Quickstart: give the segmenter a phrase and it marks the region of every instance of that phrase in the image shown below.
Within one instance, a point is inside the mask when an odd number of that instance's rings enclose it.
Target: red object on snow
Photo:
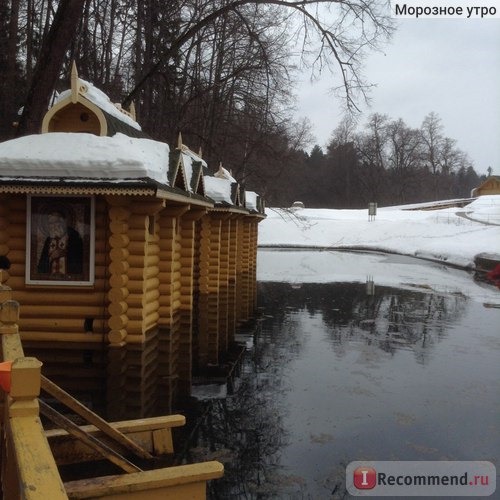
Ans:
[[[494,269],[493,269],[487,273],[487,278],[491,280],[496,280],[500,279],[500,263],[496,265]]]
[[[486,274],[487,279],[493,282],[496,286],[500,288],[500,263],[499,263],[491,270]]]

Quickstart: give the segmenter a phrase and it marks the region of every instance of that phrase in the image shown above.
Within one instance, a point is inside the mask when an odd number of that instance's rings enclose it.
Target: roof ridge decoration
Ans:
[[[95,86],[79,77],[75,61],[73,61],[70,78],[71,84],[69,89],[61,92],[53,106],[48,110],[43,119],[41,133],[60,131],[87,132],[102,136],[113,135],[117,132],[121,132],[131,137],[148,138],[135,119],[135,106],[131,105],[129,110],[123,109],[121,104],[111,102],[109,96]],[[88,110],[88,115],[86,119],[82,118],[83,114],[78,113],[81,123],[73,116],[71,120],[65,110],[78,105],[82,106]],[[62,116],[65,123],[63,127],[56,125]]]
[[[121,103],[112,103],[116,108],[116,109],[122,113],[135,121],[135,106],[134,109],[134,113],[132,113],[132,104],[130,110],[131,111],[128,111],[122,107]]]
[[[237,182],[235,178],[233,176],[231,171],[224,168],[221,161],[220,163],[219,161],[219,166],[218,171],[214,173],[214,177],[229,180],[232,182]]]
[[[78,102],[78,95],[85,96],[89,90],[89,86],[84,81],[79,78],[78,72],[75,60],[74,59],[72,63],[71,76],[71,102],[75,104]],[[124,109],[120,103],[113,103],[110,99],[111,104],[119,111],[133,120],[136,121],[136,116],[135,105],[133,101],[130,106],[129,110]]]
[[[206,197],[206,188],[204,180],[204,169],[208,168],[207,163],[201,157],[202,152],[200,147],[198,154],[192,151],[189,147],[183,144],[181,131],[178,135],[175,162],[173,169],[174,185],[179,187],[179,175],[181,175],[185,190],[203,197]],[[177,173],[180,169],[181,174]]]
[[[180,131],[178,137],[177,145],[177,149],[182,153],[184,153],[191,157],[194,162],[200,162],[203,168],[208,168],[206,161],[201,157],[202,151],[200,146],[199,151],[200,152],[196,153],[186,145],[182,141],[182,136]]]
[[[78,74],[76,63],[73,59],[71,73],[71,102],[75,105],[78,101],[78,94],[85,95],[88,91],[88,86],[84,84],[85,83],[80,84],[80,80]]]
[[[182,162],[182,156],[181,154],[177,163],[177,168],[175,171],[175,177],[173,180],[173,186],[178,188],[184,191],[189,191],[186,175]]]
[[[173,186],[177,187],[185,191],[189,191],[190,184],[187,178],[184,166],[182,154],[185,148],[188,149],[187,147],[183,145],[181,132],[179,131],[178,137],[177,148],[179,152],[178,158],[176,162],[175,171],[175,176],[173,180]]]

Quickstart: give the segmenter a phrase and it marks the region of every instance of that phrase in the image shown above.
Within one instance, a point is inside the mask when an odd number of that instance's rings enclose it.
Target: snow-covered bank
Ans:
[[[492,307],[500,307],[500,294],[497,288],[492,285],[471,279],[470,273],[441,264],[426,262],[403,256],[372,253],[358,253],[327,250],[323,251],[261,249],[258,255],[257,278],[259,282],[286,282],[299,286],[303,283],[366,283],[370,281],[377,287],[385,286],[425,293],[430,292],[445,296],[465,297]]]
[[[480,253],[500,253],[500,195],[481,196],[466,207],[427,211],[415,211],[403,210],[399,207],[380,208],[374,221],[368,221],[368,210],[295,209],[280,209],[270,208],[266,210],[267,219],[259,225],[259,247],[354,249],[383,251],[427,259],[467,268],[474,268],[474,257]]]

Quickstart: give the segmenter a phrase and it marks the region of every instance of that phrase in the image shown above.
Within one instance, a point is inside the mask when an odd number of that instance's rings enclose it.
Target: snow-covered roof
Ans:
[[[192,156],[183,151],[181,154],[182,161],[182,165],[184,169],[184,173],[186,185],[186,190],[190,192],[194,192],[197,183],[197,179],[193,179],[193,176],[199,175],[199,165],[197,169],[193,163],[196,161]]]
[[[0,176],[11,177],[76,178],[105,179],[135,179],[148,178],[164,185],[168,185],[169,146],[164,143],[142,138],[132,138],[122,134],[117,134],[112,137],[100,137],[84,133],[47,133],[49,134],[31,135],[0,143]]]
[[[184,158],[188,157],[192,162],[199,162],[204,168],[208,168],[206,161],[202,159],[202,157],[198,155],[185,146],[182,146],[181,150]]]
[[[258,194],[252,191],[245,191],[245,205],[248,210],[259,211],[258,204],[257,206],[257,202]]]
[[[4,184],[22,183],[52,185],[99,184],[138,185],[142,189],[143,185],[154,181],[173,190],[182,189],[190,198],[211,199],[219,204],[236,207],[241,205],[239,185],[229,171],[220,166],[214,177],[205,177],[203,170],[209,170],[205,160],[182,143],[180,132],[177,147],[170,156],[168,145],[148,138],[136,121],[133,109],[129,112],[122,109],[120,105],[113,104],[107,95],[92,84],[78,77],[76,66],[73,62],[71,77],[71,89],[55,95],[53,105],[45,115],[42,127],[44,134],[27,136],[0,144],[0,177]],[[82,132],[55,132],[56,115],[72,103],[78,103],[92,110],[97,116],[100,125],[99,132],[106,137]],[[250,211],[259,212],[259,199],[255,193],[249,191],[245,208]]]
[[[104,111],[134,128],[141,131],[141,126],[129,116],[118,109],[116,105],[112,103],[109,97],[103,92],[90,83],[80,78],[78,78],[80,84],[79,93],[84,97]],[[69,89],[56,96],[54,103],[55,104],[71,96],[72,91]]]
[[[228,180],[214,177],[205,176],[204,178],[206,195],[212,199],[217,203],[222,203],[233,204],[233,201],[231,199],[231,186],[232,182]]]

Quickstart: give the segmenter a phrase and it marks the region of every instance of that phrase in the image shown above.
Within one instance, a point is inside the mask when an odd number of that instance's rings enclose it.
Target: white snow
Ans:
[[[189,157],[192,161],[197,162],[201,162],[203,168],[208,168],[206,161],[202,159],[202,157],[196,154],[188,148],[183,146],[182,151],[183,155],[185,155]]]
[[[393,207],[381,208],[373,221],[368,221],[368,210],[339,210],[317,209],[278,209],[270,208],[266,210],[267,218],[259,224],[259,247],[284,247],[307,248],[375,250],[423,258],[467,268],[473,268],[475,255],[486,252],[496,254],[500,253],[500,194],[481,197],[463,208],[451,208],[432,211],[408,211]]]
[[[213,176],[221,179],[226,179],[234,183],[238,182],[234,178],[229,171],[220,165],[218,170]]]
[[[186,191],[191,192],[192,192],[191,182],[192,178],[193,172],[192,158],[188,155],[184,153],[181,153],[182,159],[182,160],[181,164],[183,169],[185,181],[186,183]]]
[[[292,283],[296,287],[300,287],[302,283],[337,283],[341,282],[360,283],[374,282],[375,287],[386,286],[426,293],[430,292],[448,296],[464,296],[489,306],[500,306],[500,293],[495,286],[474,280],[470,273],[448,266],[432,262],[421,261],[404,256],[391,254],[350,252],[330,250],[292,250],[260,249],[258,253],[257,281],[284,282]]]
[[[80,94],[85,98],[109,114],[138,130],[141,130],[140,125],[130,117],[119,110],[111,101],[107,95],[92,84],[80,78],[78,81],[86,87],[86,92]],[[56,104],[67,97],[71,96],[71,89],[67,89],[55,97],[54,104]]]
[[[245,191],[245,207],[250,210],[254,210],[256,211],[258,210],[257,205],[257,193],[256,193],[252,191]]]
[[[132,138],[122,134],[117,134],[112,137],[99,137],[91,134],[79,133],[46,133],[48,134],[31,135],[0,143],[0,176],[11,177],[80,178],[111,179],[149,178],[168,186],[169,148],[167,144],[147,139]]]
[[[204,177],[205,189],[205,194],[216,202],[226,202],[233,205],[231,198],[231,181],[224,178],[220,178],[206,176]]]

